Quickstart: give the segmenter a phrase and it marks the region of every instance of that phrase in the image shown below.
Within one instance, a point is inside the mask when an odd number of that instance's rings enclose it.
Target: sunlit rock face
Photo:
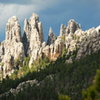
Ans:
[[[74,21],[76,20],[71,19],[68,23],[67,32],[69,33],[73,33],[80,28],[77,22]]]
[[[91,54],[98,51],[99,49],[100,51],[100,26],[99,26],[96,28],[92,28],[88,30],[84,31],[80,28],[80,25],[76,24],[78,23],[73,20],[71,20],[68,22],[68,26],[62,25],[61,24],[60,33],[60,37],[61,37],[63,41],[64,40],[63,44],[64,43],[66,47],[66,56],[69,56],[70,55],[69,59],[65,60],[69,63],[72,63],[73,60],[76,60],[81,59],[81,58]]]
[[[38,59],[41,55],[41,49],[43,41],[43,33],[42,24],[39,20],[39,16],[36,14],[32,14],[32,15],[29,20],[26,20],[25,18],[24,25],[24,29],[23,42],[25,50],[25,54],[31,57],[30,60],[30,66],[34,61],[34,60]]]
[[[23,41],[25,49],[26,54],[29,54],[30,55],[34,50],[39,48],[39,46],[40,48],[43,41],[43,33],[42,24],[39,20],[39,16],[36,14],[32,14],[32,15],[29,20],[26,20],[25,18],[24,25],[24,32]]]
[[[63,47],[64,47],[64,44],[61,39],[57,39],[54,44],[48,45],[47,45],[43,48],[42,52],[45,56],[51,60],[56,61],[54,60],[58,60],[56,59],[61,55]]]
[[[30,52],[34,50],[32,49],[35,49],[41,47],[41,45],[43,41],[43,35],[42,28],[42,24],[43,23],[39,22],[39,18],[38,15],[34,14],[30,17],[30,21],[31,33],[30,40],[30,44],[29,49],[30,47]]]
[[[8,75],[5,73],[8,73],[9,74],[15,66],[14,65],[14,60],[19,59],[21,60],[22,58],[23,60],[24,54],[23,48],[24,50],[23,43],[21,41],[21,31],[20,26],[18,20],[16,16],[12,16],[14,17],[11,17],[8,21],[6,25],[6,39],[1,43],[0,50],[1,64],[2,62],[3,69],[2,69],[4,73],[4,76]]]
[[[4,44],[5,48],[4,46],[5,50],[4,49],[5,53],[9,52],[13,57],[14,55],[14,59],[18,59],[17,58],[24,55],[23,49],[23,45],[21,41],[22,41],[21,36],[21,31],[19,23],[17,17],[14,16],[9,19],[7,24],[6,25],[6,39],[4,43],[5,45]]]
[[[96,52],[100,50],[100,33],[99,31],[100,27],[96,27],[98,28],[92,28],[88,30],[84,31],[81,30],[83,29],[80,29],[76,30],[74,34],[68,34],[66,38],[65,37],[65,41],[67,52],[66,54],[69,55],[67,54],[71,54],[73,55],[69,57],[70,61],[68,60],[69,63],[72,59],[73,60],[72,56],[75,55],[74,60],[78,60],[86,56],[87,55],[91,55],[91,54]]]
[[[12,17],[8,20],[8,21],[6,25],[6,40],[12,41],[13,40],[17,41],[18,42],[22,41],[21,40],[21,36],[20,32],[21,34],[20,30],[20,26],[18,20],[19,19],[15,16],[14,16]]]
[[[100,32],[99,31],[100,27],[96,27],[98,28],[92,28],[82,33],[84,34],[80,36],[80,40],[81,42],[80,43],[79,50],[78,50],[76,59],[82,59],[80,58],[87,56],[85,55],[89,55],[98,51],[99,49],[100,51]]]

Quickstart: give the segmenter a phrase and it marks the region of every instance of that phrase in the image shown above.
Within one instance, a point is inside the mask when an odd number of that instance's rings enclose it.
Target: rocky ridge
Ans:
[[[50,29],[47,43],[44,41],[42,24],[39,20],[39,16],[36,14],[32,14],[32,15],[29,20],[25,19],[24,22],[24,33],[22,38],[21,35],[21,30],[19,22],[17,17],[14,16],[9,19],[6,25],[6,39],[2,42],[0,44],[0,70],[3,74],[3,76],[4,78],[14,72],[14,70],[19,68],[20,66],[14,62],[17,60],[19,60],[23,62],[23,58],[29,56],[30,56],[29,67],[31,68],[34,63],[34,61],[39,59],[40,58],[46,57],[54,61],[63,54],[64,50],[66,54],[67,57],[68,55],[68,59],[66,59],[66,62],[71,63],[74,61],[72,60],[77,60],[81,58],[91,54],[100,50],[100,26],[97,26],[99,27],[88,29],[90,30],[83,31],[78,23],[73,20],[73,19],[69,21],[67,26],[62,24],[60,30],[60,34],[57,38],[54,34],[51,28]]]
[[[0,94],[0,99],[7,98],[9,98],[9,95],[13,95],[15,98],[17,94],[18,95],[20,93],[25,91],[25,89],[29,88],[27,87],[31,88],[36,87],[33,89],[38,88],[40,88],[44,86],[45,81],[49,79],[50,80],[54,79],[53,78],[53,76],[52,75],[48,75],[48,76],[44,78],[45,79],[41,81],[35,80],[37,79],[25,81],[19,84],[16,88],[12,88],[8,91],[2,94]]]

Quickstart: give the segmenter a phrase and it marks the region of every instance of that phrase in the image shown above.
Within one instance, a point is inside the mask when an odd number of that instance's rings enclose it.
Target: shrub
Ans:
[[[62,94],[59,94],[58,98],[60,99],[58,100],[71,100],[70,97]]]

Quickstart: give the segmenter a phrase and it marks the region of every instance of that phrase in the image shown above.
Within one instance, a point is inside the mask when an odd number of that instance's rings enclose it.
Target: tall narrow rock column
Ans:
[[[26,55],[27,53],[30,57],[30,60],[29,65],[31,66],[33,62],[34,64],[34,60],[35,60],[39,58],[41,54],[40,55],[41,51],[40,53],[41,49],[43,40],[43,33],[42,24],[39,20],[39,16],[36,14],[32,14],[32,15],[29,20],[30,21],[26,20],[25,19],[24,28],[24,34],[23,38],[26,37],[25,41],[26,40],[25,42],[24,40],[24,44],[27,44],[25,48],[27,48]]]
[[[18,59],[21,60],[23,59],[24,55],[24,50],[23,43],[21,41],[21,31],[20,26],[18,20],[16,16],[12,16],[14,17],[11,17],[8,21],[6,25],[6,37],[5,41],[2,42],[3,49],[1,50],[3,50],[2,61],[1,61],[2,63],[4,75],[4,77],[10,74],[12,73],[10,72],[12,72],[14,68],[16,68],[14,61]]]

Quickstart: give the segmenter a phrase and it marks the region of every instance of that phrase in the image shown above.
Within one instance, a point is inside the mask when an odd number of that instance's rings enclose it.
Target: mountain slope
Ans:
[[[18,79],[13,80],[9,79],[7,79],[1,83],[0,88],[3,92],[2,93],[7,91],[11,88],[14,87],[15,89],[16,90],[12,90],[7,93],[2,94],[1,93],[0,98],[5,98],[1,100],[20,100],[25,99],[23,100],[28,100],[29,97],[30,99],[31,100],[58,100],[58,96],[61,94],[67,95],[71,97],[72,99],[73,100],[82,100],[82,90],[85,89],[91,84],[96,73],[96,70],[99,69],[100,69],[100,51],[94,54],[90,55],[89,55],[82,59],[78,61],[75,61],[71,64],[67,64],[66,61],[66,56],[59,58],[57,61],[49,63],[46,68],[42,69],[38,72],[37,70],[37,72],[27,73],[27,75]],[[21,83],[27,81],[31,81],[29,80],[37,81],[34,83],[35,84],[31,86],[29,82],[27,85],[27,82],[21,87],[19,86],[20,88],[17,89],[16,88],[18,84],[23,84]],[[18,90],[18,89],[19,89],[19,93]],[[5,89],[6,91],[4,91]]]

